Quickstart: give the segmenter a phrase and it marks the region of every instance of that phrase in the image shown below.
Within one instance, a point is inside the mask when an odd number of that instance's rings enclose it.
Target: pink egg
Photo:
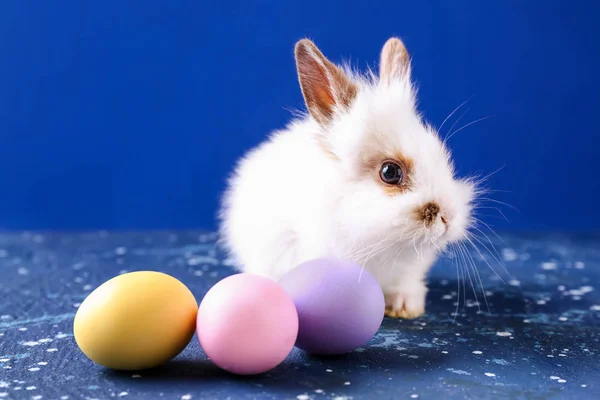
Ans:
[[[295,343],[298,333],[298,316],[294,303],[285,291],[275,281],[259,276],[245,273],[241,273],[224,278],[211,288],[200,303],[197,319],[197,333],[201,346],[210,359],[219,367],[232,373],[243,375],[260,374],[277,366],[289,355]]]

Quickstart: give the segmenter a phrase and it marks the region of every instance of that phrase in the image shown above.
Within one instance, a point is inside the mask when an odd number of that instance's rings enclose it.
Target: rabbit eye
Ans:
[[[379,174],[382,181],[387,184],[394,185],[401,183],[403,176],[403,172],[401,167],[397,163],[391,162],[384,162],[381,167]]]

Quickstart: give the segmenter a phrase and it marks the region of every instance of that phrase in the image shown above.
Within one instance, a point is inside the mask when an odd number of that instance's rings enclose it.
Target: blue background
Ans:
[[[504,167],[489,180],[492,188],[508,191],[494,193],[494,198],[517,207],[519,212],[501,206],[511,223],[491,216],[485,218],[497,228],[524,229],[596,229],[600,224],[596,195],[600,192],[596,157],[599,148],[600,70],[599,30],[600,6],[597,1],[372,1],[325,2],[316,0],[296,2],[232,0],[225,2],[179,1],[97,1],[47,2],[14,0],[0,2],[0,229],[77,229],[214,228],[218,200],[233,162],[250,147],[260,142],[270,130],[281,127],[290,117],[289,109],[304,107],[294,71],[293,46],[298,39],[309,36],[333,62],[348,59],[357,67],[375,64],[384,41],[393,34],[403,38],[414,59],[414,75],[420,87],[420,109],[437,127],[454,108],[469,98],[468,112],[456,127],[482,117],[493,116],[461,131],[449,141],[461,173],[489,173]]]

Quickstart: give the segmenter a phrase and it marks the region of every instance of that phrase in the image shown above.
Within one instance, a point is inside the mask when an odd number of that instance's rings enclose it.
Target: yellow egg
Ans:
[[[74,337],[82,352],[93,361],[108,368],[120,370],[139,370],[159,366],[179,354],[189,343],[195,332],[198,305],[193,294],[182,282],[167,274],[151,271],[139,271],[125,274],[112,278],[95,289],[82,303],[74,318]]]

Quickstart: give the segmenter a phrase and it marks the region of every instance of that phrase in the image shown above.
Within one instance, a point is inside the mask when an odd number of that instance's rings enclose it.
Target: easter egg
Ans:
[[[327,355],[348,353],[365,344],[376,334],[383,320],[385,309],[385,299],[380,285],[370,273],[354,262],[337,259],[324,258],[307,261],[297,266],[282,278],[279,282],[294,301],[299,319],[299,330],[296,346],[309,353]]]
[[[74,321],[74,338],[81,351],[91,360],[105,367],[118,370],[139,370],[159,366],[179,354],[187,345],[194,335],[197,312],[197,303],[193,294],[182,282],[167,274],[151,271],[138,271],[117,276],[107,281],[90,293],[77,310]]]
[[[293,302],[287,294],[275,281],[261,276],[244,273],[240,273],[225,278],[213,286],[203,298],[199,307],[197,319],[197,333],[200,345],[212,362],[221,368],[232,373],[242,375],[251,375],[263,373],[279,365],[288,355],[293,348],[298,332],[298,316]]]

